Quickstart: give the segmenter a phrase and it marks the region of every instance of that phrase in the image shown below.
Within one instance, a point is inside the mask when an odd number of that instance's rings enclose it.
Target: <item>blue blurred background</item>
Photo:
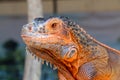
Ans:
[[[69,17],[77,23],[81,25],[85,30],[94,37],[101,42],[102,42],[114,48],[119,49],[120,49],[120,1],[118,0],[42,0],[43,9],[43,13],[45,17],[53,15],[60,15]],[[25,46],[20,36],[21,29],[23,25],[27,23],[27,4],[26,0],[0,0],[0,80],[22,80],[24,67],[25,55]],[[53,71],[49,66],[43,65],[42,66],[42,76],[41,80],[57,80],[56,73],[58,71]]]

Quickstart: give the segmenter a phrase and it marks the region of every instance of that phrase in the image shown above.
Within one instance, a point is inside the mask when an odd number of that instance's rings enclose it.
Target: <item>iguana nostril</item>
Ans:
[[[32,27],[31,29],[31,24],[25,24],[27,25],[23,25],[22,32],[29,31],[31,31]]]
[[[32,29],[33,28],[29,26],[28,28],[31,32]]]

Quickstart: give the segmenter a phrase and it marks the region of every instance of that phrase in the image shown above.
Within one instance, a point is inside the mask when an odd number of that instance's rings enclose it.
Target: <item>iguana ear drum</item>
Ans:
[[[70,58],[77,52],[76,48],[72,48],[69,53],[68,56]]]
[[[69,62],[71,62],[75,60],[77,56],[77,49],[74,47],[69,48],[69,51],[65,54],[64,59]]]

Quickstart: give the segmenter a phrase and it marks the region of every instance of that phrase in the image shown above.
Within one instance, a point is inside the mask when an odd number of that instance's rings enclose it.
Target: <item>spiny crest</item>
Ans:
[[[73,33],[78,40],[79,42],[84,44],[89,42],[91,39],[91,38],[86,32],[84,29],[74,22],[67,17],[60,17],[60,19],[62,19],[67,25],[67,27],[71,28],[73,32]]]
[[[58,16],[60,17],[55,17],[61,19],[67,26],[69,28],[72,30],[73,34],[76,38],[78,42],[82,45],[85,50],[88,50],[94,52],[96,51],[96,48],[95,48],[97,44],[93,42],[92,38],[93,39],[89,34],[87,34],[85,30],[73,21],[68,17],[62,16]],[[56,18],[53,16],[49,17],[48,19],[52,18]]]
[[[66,26],[72,29],[74,35],[80,44],[82,44],[83,48],[86,48],[84,49],[94,52],[98,51],[96,49],[96,45],[98,44],[94,43],[92,39],[94,39],[88,34],[87,34],[85,30],[77,24],[67,17],[60,17],[60,19],[62,19],[65,23],[66,24],[68,25]]]

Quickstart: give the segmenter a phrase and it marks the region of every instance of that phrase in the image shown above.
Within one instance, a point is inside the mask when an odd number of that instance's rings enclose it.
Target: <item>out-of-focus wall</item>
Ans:
[[[0,2],[0,15],[26,15],[27,13],[27,3],[25,1],[17,2],[11,1],[13,2]]]
[[[116,11],[120,11],[120,1],[118,0],[58,0],[58,13],[66,13],[70,12],[74,13],[79,12],[106,12],[111,11],[109,12],[113,11],[111,12]],[[23,1],[18,0],[20,1],[15,0],[17,1],[0,1],[0,15],[26,15],[27,13],[27,7],[26,3],[27,5],[26,1],[21,0]],[[54,0],[43,0],[43,7],[44,13],[52,13],[53,11],[53,3],[52,1]]]

